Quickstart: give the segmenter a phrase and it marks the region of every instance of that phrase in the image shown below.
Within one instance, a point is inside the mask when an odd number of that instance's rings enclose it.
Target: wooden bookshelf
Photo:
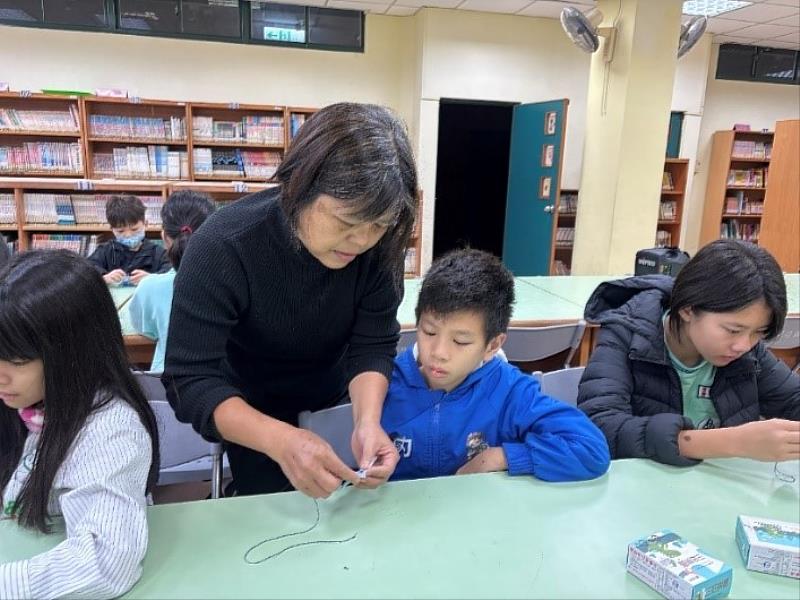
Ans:
[[[688,173],[688,159],[680,158],[666,158],[663,176],[655,245],[659,247],[670,246],[680,247],[680,235],[683,217],[686,188]]]
[[[793,273],[800,273],[800,168],[800,120],[786,120],[776,122],[773,144],[772,159],[770,165],[761,228],[760,244],[771,252],[781,266],[784,272]]]
[[[554,237],[550,275],[569,275],[571,271],[572,256],[574,245],[574,234],[576,225],[578,194],[578,189],[561,189],[555,206],[556,216],[554,227]],[[568,234],[571,229],[571,235]],[[559,239],[564,237],[568,239]]]
[[[419,190],[418,203],[412,234],[406,249],[406,259],[404,271],[405,278],[411,278],[420,276],[421,272],[421,249],[422,227],[423,203],[423,195],[421,190]]]
[[[721,237],[736,237],[758,243],[763,232],[762,215],[768,210],[765,200],[769,183],[774,142],[774,132],[767,132],[722,130],[713,134],[700,239],[701,246]],[[736,174],[752,173],[752,180],[745,183]],[[754,146],[753,152],[743,151],[742,146]],[[797,201],[795,196],[795,214],[797,214]],[[795,153],[795,169],[798,157]],[[760,174],[760,181],[756,176]]]
[[[287,148],[301,125],[314,113],[318,110],[317,109],[304,107],[286,107],[286,139],[285,143]]]

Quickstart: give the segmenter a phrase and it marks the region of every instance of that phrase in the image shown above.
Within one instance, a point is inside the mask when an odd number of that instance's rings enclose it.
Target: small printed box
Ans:
[[[673,531],[665,529],[628,544],[627,571],[648,585],[668,600],[708,600],[727,597],[731,590],[733,571],[730,566],[708,554]]]
[[[800,578],[800,523],[793,523],[769,519],[764,519],[743,515],[737,517],[736,532],[736,542],[743,560],[747,569],[772,574]]]

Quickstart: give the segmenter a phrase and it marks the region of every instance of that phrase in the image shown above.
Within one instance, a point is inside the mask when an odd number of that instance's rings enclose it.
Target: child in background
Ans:
[[[98,270],[108,285],[118,285],[124,282],[137,286],[149,273],[163,273],[169,270],[170,263],[164,248],[145,238],[145,206],[138,197],[131,195],[111,196],[106,205],[106,217],[115,239],[99,245],[89,258],[91,262]]]
[[[117,314],[106,284],[87,260],[69,252],[36,250],[14,256],[0,277],[0,519],[15,519],[20,526],[48,533],[54,516],[61,515],[65,521],[66,539],[52,549],[31,558],[0,565],[0,598],[115,597],[129,590],[140,576],[148,535],[145,510],[147,495],[158,478],[158,435],[154,415],[128,367]]]
[[[580,383],[578,405],[606,434],[613,458],[647,458],[678,466],[690,466],[705,458],[740,457],[769,461],[800,459],[800,378],[766,348],[764,341],[776,337],[782,329],[787,310],[785,282],[779,265],[767,251],[750,243],[724,239],[705,246],[681,270],[675,279],[658,274],[602,283],[587,302],[585,318],[601,323],[599,339]]]
[[[577,409],[543,394],[537,380],[495,355],[504,342],[514,299],[514,278],[495,256],[476,250],[456,250],[436,260],[423,280],[416,309],[418,343],[398,356],[383,411],[382,425],[393,439],[401,457],[392,478],[403,479],[506,470],[512,475],[531,475],[546,481],[574,481],[595,478],[606,472],[610,461],[607,444],[601,432]]]
[[[157,342],[150,370],[156,372],[163,372],[166,346],[173,294],[174,279],[184,252],[191,236],[215,209],[213,202],[205,195],[191,191],[179,191],[170,195],[161,210],[162,224],[162,237],[168,256],[173,268],[165,273],[150,276],[141,281],[129,305],[129,309],[134,329],[143,335]]]

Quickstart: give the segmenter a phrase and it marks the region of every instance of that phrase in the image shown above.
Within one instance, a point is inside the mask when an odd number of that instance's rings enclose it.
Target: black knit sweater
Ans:
[[[301,411],[330,406],[345,395],[349,381],[360,372],[378,371],[390,379],[399,329],[396,313],[401,297],[388,270],[379,266],[376,248],[365,253],[340,270],[326,268],[297,242],[277,201],[279,192],[277,188],[247,196],[211,216],[191,239],[176,277],[166,356],[164,380],[170,402],[181,421],[191,422],[196,430],[207,437],[220,438],[213,421],[213,409],[230,396],[242,396],[252,407],[284,421]]]

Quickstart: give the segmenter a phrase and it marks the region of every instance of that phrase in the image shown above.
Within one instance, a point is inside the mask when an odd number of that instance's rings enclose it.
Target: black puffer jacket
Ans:
[[[680,431],[693,428],[692,422],[683,416],[682,392],[678,375],[671,363],[665,345],[662,318],[668,304],[673,282],[671,276],[649,275],[602,283],[592,294],[585,309],[585,319],[601,324],[598,341],[579,385],[578,405],[607,436],[612,458],[650,458],[660,462],[680,466],[693,465],[700,461],[679,456],[677,437]],[[735,426],[764,417],[800,420],[800,377],[770,353],[762,342],[748,353],[726,366],[718,369],[711,390],[711,397],[723,427]]]

